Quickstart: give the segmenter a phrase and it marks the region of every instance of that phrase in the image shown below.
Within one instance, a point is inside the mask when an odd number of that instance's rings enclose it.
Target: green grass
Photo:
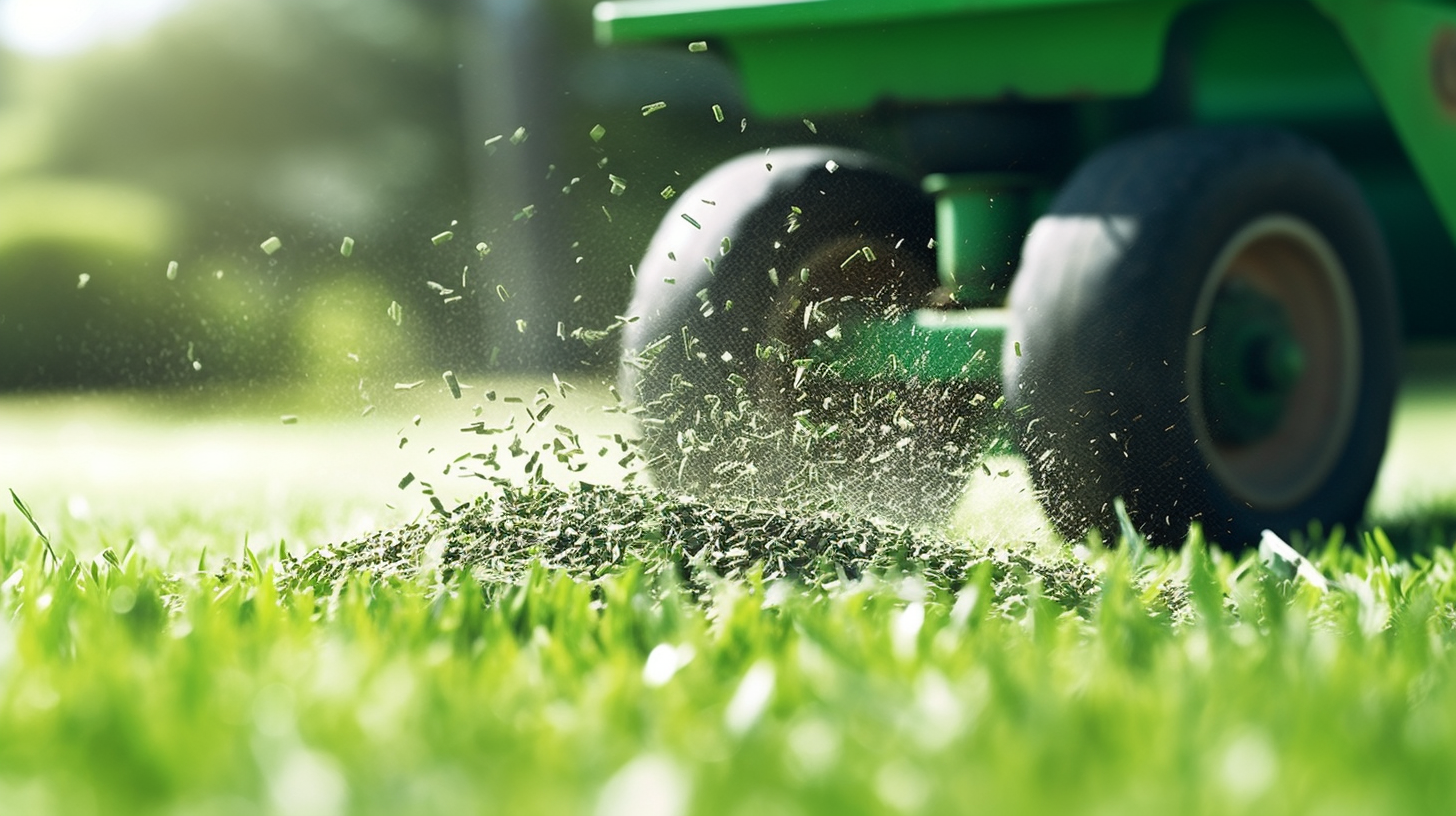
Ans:
[[[1311,535],[1299,543],[1328,587],[1270,553],[1225,554],[1196,540],[1182,551],[1067,546],[1049,538],[1014,466],[976,481],[950,530],[911,532],[808,508],[797,513],[733,510],[638,488],[536,488],[499,492],[447,520],[418,516],[424,497],[394,488],[401,472],[451,458],[470,410],[445,396],[339,424],[285,402],[239,416],[185,419],[186,407],[145,399],[71,405],[41,398],[0,402],[0,460],[60,558],[14,508],[0,513],[0,811],[33,814],[473,813],[748,814],[1015,812],[1369,813],[1441,811],[1456,797],[1456,557],[1456,490],[1441,442],[1450,440],[1451,386],[1418,382],[1403,398],[1394,447],[1371,517],[1386,531]]]
[[[772,530],[773,513],[748,519],[766,549],[804,555],[775,579],[718,546],[725,516],[715,509],[646,492],[539,490],[393,537],[371,536],[301,559],[253,556],[196,568],[113,549],[79,562],[61,540],[57,564],[28,526],[0,529],[0,799],[25,813],[932,813],[955,812],[1420,812],[1445,806],[1456,793],[1456,685],[1451,662],[1456,565],[1449,549],[1401,560],[1379,535],[1347,547],[1332,538],[1313,561],[1332,584],[1327,591],[1251,554],[1239,560],[1194,543],[1180,554],[1134,547],[1043,556],[900,533],[826,515]],[[596,514],[635,519],[609,536],[619,553],[606,570],[580,559],[591,545],[554,522]]]

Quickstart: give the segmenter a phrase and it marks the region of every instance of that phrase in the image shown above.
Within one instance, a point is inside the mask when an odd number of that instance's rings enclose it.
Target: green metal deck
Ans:
[[[1456,2],[1449,0],[895,0],[625,0],[601,3],[595,8],[596,34],[601,43],[709,40],[735,64],[748,103],[761,115],[787,117],[864,110],[883,103],[912,105],[998,101],[1071,101],[1134,97],[1153,88],[1161,75],[1170,32],[1184,20],[1194,27],[1195,117],[1249,121],[1262,113],[1278,125],[1282,117],[1321,111],[1332,117],[1387,117],[1452,236],[1456,234]]]

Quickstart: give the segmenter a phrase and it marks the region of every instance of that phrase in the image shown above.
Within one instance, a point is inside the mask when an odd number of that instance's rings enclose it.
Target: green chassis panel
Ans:
[[[1379,97],[1451,235],[1456,237],[1456,3],[1408,0],[1404,2],[1375,2],[1371,0],[1314,0],[1315,4],[1339,25]],[[1444,101],[1441,89],[1443,81],[1446,89]]]
[[[770,116],[799,116],[818,112],[860,110],[886,99],[919,102],[1002,98],[1013,94],[1028,98],[1082,98],[1098,95],[1133,95],[1147,90],[1158,77],[1166,31],[1176,12],[1192,0],[806,0],[747,3],[637,0],[599,4],[595,9],[597,38],[603,44],[670,39],[715,39],[724,44],[742,80],[746,96],[759,113]]]
[[[863,110],[881,101],[948,102],[999,99],[1085,99],[1132,96],[1151,88],[1159,75],[1167,33],[1181,12],[1205,14],[1238,4],[1185,0],[708,0],[624,0],[595,6],[596,34],[601,43],[710,39],[719,42],[737,67],[748,99],[762,115],[794,117],[829,111]],[[1456,1],[1440,0],[1265,0],[1264,9],[1299,6],[1316,9],[1334,23],[1378,97],[1450,232],[1456,237]],[[1239,96],[1283,96],[1284,106],[1271,99],[1232,100],[1237,108],[1281,110],[1320,103],[1334,78],[1306,77],[1292,85],[1239,83]],[[1301,38],[1281,32],[1283,48],[1242,48],[1245,56],[1300,50]],[[1253,42],[1263,41],[1255,17],[1238,21]]]
[[[933,380],[966,380],[999,383],[1008,315],[1001,309],[973,309],[956,311],[920,310],[898,321],[871,321],[842,325],[841,339],[822,343],[814,357],[815,362],[829,365],[840,377],[850,380],[882,379],[888,376],[910,376]]]

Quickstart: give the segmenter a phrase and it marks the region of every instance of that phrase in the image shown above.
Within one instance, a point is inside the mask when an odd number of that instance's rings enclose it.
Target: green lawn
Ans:
[[[531,400],[536,383],[481,383],[460,402],[421,388],[366,416],[269,396],[224,409],[184,397],[10,398],[0,403],[0,475],[31,505],[59,560],[14,508],[0,518],[0,810],[18,813],[591,813],[595,814],[1061,812],[1433,812],[1456,800],[1456,627],[1456,541],[1455,384],[1439,356],[1419,369],[1403,394],[1392,452],[1371,513],[1392,535],[1313,542],[1313,566],[1189,547],[1181,552],[1071,548],[1049,539],[1013,462],[972,484],[948,535],[906,534],[831,515],[736,515],[644,490],[538,490],[485,502],[444,524],[366,536],[424,515],[423,479],[451,506],[485,483],[439,472],[485,438],[461,433],[486,387]],[[594,439],[621,431],[620,417],[595,411],[608,397],[583,381],[552,417]],[[500,402],[485,404],[481,419],[502,422]]]

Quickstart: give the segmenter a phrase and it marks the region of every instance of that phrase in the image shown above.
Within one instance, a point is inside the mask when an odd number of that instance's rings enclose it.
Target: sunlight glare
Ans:
[[[9,49],[36,56],[58,56],[83,50],[105,40],[123,39],[135,35],[182,5],[187,0],[0,0],[0,43]]]

